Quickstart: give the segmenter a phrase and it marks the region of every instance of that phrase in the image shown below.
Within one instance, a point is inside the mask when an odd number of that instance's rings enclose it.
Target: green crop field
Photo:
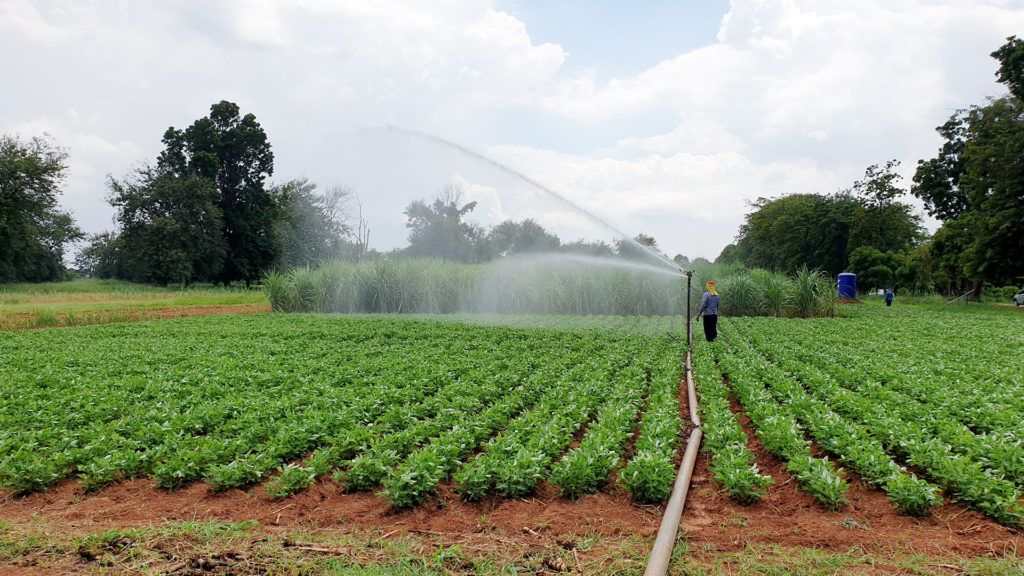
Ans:
[[[804,489],[829,509],[844,506],[847,485],[835,460],[857,472],[866,481],[882,489],[897,508],[910,515],[926,515],[944,494],[1009,526],[1020,526],[1024,520],[1020,489],[1024,486],[1024,332],[1019,314],[984,312],[973,314],[849,308],[854,317],[808,321],[754,318],[731,319],[724,324],[724,338],[711,344],[697,341],[695,366],[716,477],[738,501],[756,501],[771,480],[758,474],[743,434],[728,407],[722,375],[726,375],[765,448],[785,463]],[[834,459],[810,456],[811,441],[832,453]]]
[[[668,337],[649,338],[632,327],[636,320],[613,318],[575,321],[573,329],[500,328],[399,317],[352,317],[297,315],[265,315],[89,327],[59,332],[33,331],[9,334],[0,346],[5,369],[0,379],[0,486],[19,492],[42,490],[62,478],[80,478],[90,488],[133,476],[153,476],[166,489],[202,479],[219,489],[248,486],[275,474],[266,489],[281,497],[308,486],[316,476],[331,473],[349,490],[383,488],[381,495],[399,506],[413,506],[451,474],[468,499],[493,491],[510,496],[528,493],[539,480],[553,478],[572,496],[601,488],[619,461],[637,419],[645,421],[633,460],[621,471],[622,483],[642,501],[663,500],[674,476],[671,462],[680,429],[675,393],[679,375],[679,349]],[[562,457],[575,432],[593,419],[588,440]],[[469,458],[482,445],[483,454]]]
[[[507,317],[505,326],[476,325],[434,317],[267,315],[106,326],[8,334],[0,347],[5,369],[0,377],[0,487],[17,492],[38,491],[63,478],[78,478],[90,489],[125,478],[150,477],[169,490],[200,479],[220,490],[266,482],[266,489],[280,498],[306,487],[318,476],[330,474],[347,490],[375,490],[397,506],[414,506],[449,476],[469,501],[490,493],[513,497],[529,494],[540,480],[549,480],[570,498],[616,484],[644,503],[663,500],[669,491],[682,429],[678,405],[681,348],[663,333],[681,331],[681,319]],[[762,442],[827,509],[843,506],[846,482],[835,458],[885,491],[902,512],[925,515],[944,493],[1007,524],[1021,523],[1020,489],[1024,484],[1024,339],[1017,316],[855,309],[853,318],[802,320],[737,318],[723,322],[723,338],[711,346],[697,338],[695,370],[716,477],[740,502],[755,501],[773,480],[758,473],[727,400],[732,392],[750,417]],[[811,456],[811,442],[829,450],[834,458]],[[587,430],[579,445],[567,450],[579,430]]]
[[[203,481],[214,491],[242,488],[285,500],[325,478],[344,492],[371,492],[397,509],[419,507],[443,484],[453,499],[492,502],[527,497],[545,480],[567,504],[595,491],[627,495],[636,504],[664,502],[670,492],[686,437],[686,397],[680,382],[683,348],[665,332],[682,337],[682,318],[591,317],[262,314],[6,332],[0,344],[0,489],[16,495],[44,491],[71,480],[84,495],[130,478],[143,478],[169,492]],[[947,311],[844,305],[841,317],[824,319],[722,318],[719,341],[694,340],[694,369],[712,487],[742,504],[755,503],[774,491],[802,491],[818,501],[820,514],[851,509],[851,485],[862,482],[886,495],[899,515],[929,517],[949,505],[977,510],[996,523],[1019,530],[1024,516],[1024,335],[1020,313]],[[782,464],[787,480],[757,468],[766,457]]]

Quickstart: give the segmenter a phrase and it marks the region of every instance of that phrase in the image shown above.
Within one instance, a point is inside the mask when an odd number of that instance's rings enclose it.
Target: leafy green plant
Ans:
[[[298,464],[290,463],[276,469],[280,474],[263,484],[267,494],[273,498],[280,499],[307,488],[315,482],[317,474],[313,467],[306,467]]]

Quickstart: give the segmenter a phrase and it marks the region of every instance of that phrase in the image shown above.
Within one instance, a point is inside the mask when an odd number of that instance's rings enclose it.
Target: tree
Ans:
[[[218,205],[220,197],[213,180],[196,175],[180,176],[144,166],[122,182],[109,178],[110,194],[107,201],[118,210],[117,219],[120,226],[117,248],[119,272],[130,280],[160,284],[177,283],[187,284],[193,281],[211,281],[218,277],[224,264],[227,247],[222,231],[223,226],[222,213]]]
[[[869,246],[883,252],[906,252],[917,244],[923,235],[919,217],[914,214],[910,206],[896,201],[905,192],[897,186],[900,176],[894,172],[899,163],[893,159],[882,166],[874,165],[866,169],[864,179],[856,182],[851,189],[827,196],[816,194],[797,194],[773,199],[759,198],[752,204],[754,211],[746,215],[744,224],[740,228],[735,247],[727,246],[717,260],[723,263],[740,262],[749,266],[791,272],[806,266],[836,275],[845,270],[851,253],[860,247]]]
[[[163,142],[165,148],[158,159],[158,168],[179,178],[194,177],[211,180],[219,193],[218,205],[223,215],[222,233],[227,249],[224,264],[216,279],[226,284],[239,280],[249,283],[258,279],[261,272],[273,264],[277,256],[274,228],[277,217],[277,205],[264,186],[265,180],[273,174],[273,154],[266,134],[252,113],[241,117],[239,107],[232,102],[222,101],[213,105],[209,116],[199,119],[183,131],[171,127],[164,133]]]
[[[418,200],[409,204],[404,212],[407,218],[406,227],[410,229],[408,253],[413,256],[447,259],[463,262],[476,262],[482,259],[480,241],[485,235],[480,227],[464,222],[463,218],[473,210],[478,204],[474,201],[462,205],[462,190],[455,186],[447,186],[440,191],[431,204]]]
[[[775,199],[759,198],[752,204],[754,211],[746,215],[744,224],[740,227],[735,250],[730,253],[723,252],[724,257],[752,266],[781,271],[795,271],[804,266],[824,270],[833,275],[842,272],[846,265],[850,231],[854,211],[859,203],[848,194],[841,193],[831,196],[812,194],[796,194]]]
[[[14,135],[0,135],[0,283],[24,281],[39,282],[61,279],[66,272],[63,262],[65,245],[83,237],[81,230],[75,225],[71,216],[57,207],[61,184],[66,176],[68,153],[57,146],[47,137],[37,137],[25,142]]]
[[[902,177],[895,172],[900,163],[896,160],[889,160],[884,166],[872,165],[866,169],[864,179],[856,182],[853,186],[853,192],[860,202],[854,209],[851,220],[847,251],[851,252],[862,246],[871,246],[882,252],[893,252],[906,251],[919,242],[923,235],[920,218],[914,214],[910,206],[896,201],[905,191],[896,185]]]
[[[1024,41],[1014,36],[1007,38],[1007,43],[992,53],[991,56],[1000,62],[1000,67],[996,74],[998,81],[1006,85],[1013,97],[1019,100],[1024,100]]]
[[[875,288],[893,288],[892,282],[895,270],[904,264],[906,258],[891,252],[883,252],[872,246],[861,246],[850,253],[848,269],[857,275],[858,287],[862,289]]]
[[[971,278],[978,290],[985,281],[997,285],[1016,283],[1024,267],[1024,155],[1024,102],[1021,97],[1024,92],[1024,42],[1012,36],[1005,45],[991,54],[1002,63],[996,77],[1010,88],[1010,96],[990,100],[988,105],[958,111],[938,130],[946,139],[936,158],[919,161],[912,192],[923,200],[929,213],[944,222],[933,245],[934,255],[952,282],[961,277]]]
[[[558,251],[563,252],[583,255],[597,257],[609,257],[615,254],[614,248],[606,242],[600,240],[592,241],[586,241],[581,238],[577,240],[567,243],[561,245]]]
[[[271,188],[270,193],[277,203],[279,216],[275,228],[278,246],[277,266],[284,268],[312,265],[324,259],[338,256],[346,238],[352,235],[352,229],[348,222],[350,215],[346,206],[354,198],[350,191],[340,186],[331,187],[324,195],[317,192],[317,186],[302,177]]]
[[[651,253],[647,250],[658,251],[656,239],[651,236],[643,233],[638,233],[632,240],[620,239],[615,242],[616,250],[617,254],[621,257],[631,259],[637,259],[652,258]]]
[[[494,226],[488,231],[487,240],[492,255],[497,254],[504,256],[509,256],[517,254],[554,251],[561,245],[558,236],[547,232],[542,226],[532,219],[526,219],[521,222],[506,220]]]
[[[86,245],[80,249],[74,260],[75,267],[80,272],[94,278],[126,278],[126,273],[121,269],[122,257],[120,247],[121,243],[118,235],[114,232],[104,232],[86,237]]]

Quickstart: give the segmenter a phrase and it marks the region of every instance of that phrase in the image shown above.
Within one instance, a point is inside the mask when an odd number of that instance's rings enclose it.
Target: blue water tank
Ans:
[[[856,299],[856,275],[852,273],[840,273],[838,276],[838,297],[841,298]]]

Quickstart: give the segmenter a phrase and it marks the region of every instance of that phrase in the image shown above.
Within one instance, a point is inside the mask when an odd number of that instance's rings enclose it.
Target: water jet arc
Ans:
[[[659,253],[644,245],[637,242],[623,232],[589,211],[525,175],[503,164],[465,147],[432,134],[417,131],[393,125],[385,125],[386,129],[426,140],[457,151],[470,157],[494,167],[522,181],[554,198],[603,227],[612,232],[621,239],[639,248],[663,264],[671,266],[673,270],[680,270],[678,264]]]

